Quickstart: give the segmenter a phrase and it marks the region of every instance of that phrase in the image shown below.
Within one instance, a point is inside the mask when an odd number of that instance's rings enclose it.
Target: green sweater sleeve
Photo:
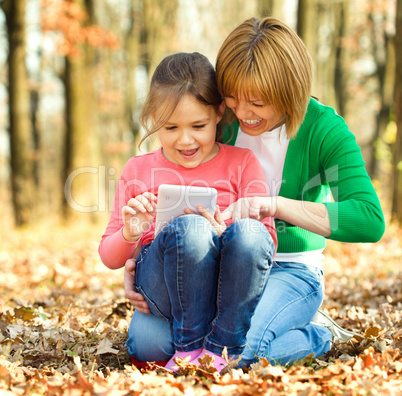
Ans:
[[[385,228],[384,217],[378,197],[370,179],[366,171],[360,149],[356,142],[354,135],[350,132],[342,117],[336,116],[334,124],[330,126],[326,125],[328,129],[320,143],[319,155],[322,166],[322,179],[329,184],[334,201],[325,203],[329,214],[331,229],[330,239],[343,242],[377,242],[383,235]]]

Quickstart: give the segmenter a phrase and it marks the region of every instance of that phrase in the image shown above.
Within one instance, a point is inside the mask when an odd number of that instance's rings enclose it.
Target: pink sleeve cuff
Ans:
[[[134,242],[130,242],[125,239],[122,232],[123,227],[115,233],[103,238],[99,246],[99,253],[102,261],[108,268],[115,269],[122,268],[127,260],[133,257],[134,252],[140,243],[141,242],[141,238]]]

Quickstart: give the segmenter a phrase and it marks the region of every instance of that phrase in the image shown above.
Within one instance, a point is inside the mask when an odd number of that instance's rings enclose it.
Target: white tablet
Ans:
[[[175,218],[184,213],[184,209],[187,207],[196,212],[196,206],[200,205],[206,208],[214,217],[217,197],[217,189],[206,187],[193,186],[171,185],[163,184],[159,186],[158,193],[156,215],[155,236],[160,232],[162,228]]]

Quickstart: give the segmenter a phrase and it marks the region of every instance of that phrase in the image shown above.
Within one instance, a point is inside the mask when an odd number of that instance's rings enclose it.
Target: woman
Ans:
[[[261,19],[252,18],[244,22],[227,37],[218,54],[216,65],[218,86],[234,122],[225,129],[224,142],[251,149],[261,162],[272,197],[242,199],[231,205],[223,214],[226,219],[232,217],[234,221],[247,217],[262,219],[268,216],[275,218],[278,237],[278,248],[265,290],[252,318],[240,367],[251,363],[263,356],[273,363],[291,363],[311,353],[322,355],[330,349],[332,334],[327,328],[312,322],[324,297],[324,288],[322,262],[325,238],[345,242],[376,242],[382,237],[385,225],[379,200],[365,169],[360,149],[345,122],[333,109],[323,105],[311,97],[312,60],[304,44],[294,31],[276,18],[268,17]],[[169,349],[170,329],[150,322],[151,333],[161,339],[160,351],[152,358],[163,359],[163,353]],[[134,307],[145,314],[149,310],[140,297],[132,292],[128,280],[125,293],[134,303]],[[135,265],[130,260],[125,267],[127,280]],[[147,341],[140,334],[135,334],[135,329],[130,329],[137,342]]]

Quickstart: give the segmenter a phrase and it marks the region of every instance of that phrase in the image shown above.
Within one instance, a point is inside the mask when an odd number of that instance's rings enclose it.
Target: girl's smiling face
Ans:
[[[257,95],[252,95],[249,97],[244,95],[237,97],[231,95],[229,96],[225,96],[225,102],[227,107],[231,109],[239,121],[242,131],[248,135],[257,136],[267,131],[269,131],[279,126],[284,119],[282,115],[277,112],[272,106],[266,103]]]
[[[199,102],[191,95],[187,93],[180,101],[174,112],[166,123],[157,131],[159,139],[162,145],[162,151],[165,157],[171,162],[187,168],[194,168],[203,163],[215,157],[219,150],[219,148],[215,141],[216,135],[216,128],[222,116],[216,113],[215,108],[210,105],[204,105]],[[221,109],[223,114],[224,104],[222,101]]]

